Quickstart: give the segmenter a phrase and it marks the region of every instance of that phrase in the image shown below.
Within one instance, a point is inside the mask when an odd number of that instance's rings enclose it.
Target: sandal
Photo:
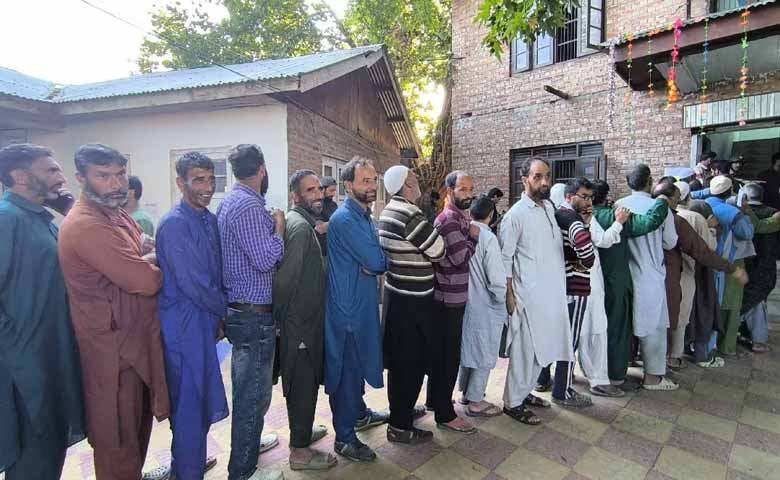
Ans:
[[[773,351],[770,345],[763,343],[753,343],[751,350],[755,353],[765,353]]]
[[[678,389],[679,385],[665,377],[657,384],[652,385],[644,383],[643,382],[642,386],[645,390],[656,391],[673,391]]]
[[[472,425],[459,417],[455,417],[457,418],[452,421],[447,423],[437,423],[437,426],[441,428],[460,433],[470,434],[475,433],[477,429]],[[461,425],[453,425],[451,424],[457,420],[461,420]]]
[[[539,408],[551,408],[551,403],[543,398],[530,394],[526,397],[525,404],[527,406],[531,406]]]
[[[725,360],[721,357],[717,356],[713,356],[710,360],[703,362],[697,362],[696,365],[702,368],[721,368],[725,366]]]
[[[667,359],[667,367],[674,370],[681,370],[687,368],[687,363],[681,358],[671,357]]]
[[[502,410],[498,406],[491,404],[489,406],[481,410],[474,410],[470,407],[464,409],[467,416],[472,417],[494,417],[502,414]]]
[[[511,408],[503,407],[503,413],[509,416],[513,419],[521,423],[528,425],[535,426],[541,424],[541,419],[532,411],[526,407],[522,405],[509,409]]]
[[[290,459],[290,469],[297,471],[307,470],[312,471],[317,471],[328,470],[337,464],[337,458],[329,453],[316,450],[312,450],[312,456],[308,462],[295,462]]]

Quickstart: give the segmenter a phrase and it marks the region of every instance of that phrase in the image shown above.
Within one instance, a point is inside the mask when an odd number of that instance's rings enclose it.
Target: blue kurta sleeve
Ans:
[[[732,231],[734,235],[737,239],[744,240],[751,240],[754,235],[754,228],[748,216],[743,214],[739,214],[735,220],[732,225]]]
[[[709,188],[705,188],[705,189],[690,192],[690,198],[696,200],[703,200],[711,196],[710,190]]]
[[[191,302],[200,309],[221,317],[226,314],[226,299],[219,276],[208,270],[210,255],[219,260],[220,254],[210,242],[203,242],[209,246],[205,249],[199,249],[196,242],[190,240],[191,235],[185,221],[179,218],[171,218],[160,227],[156,239],[156,247],[165,260],[163,266],[163,275],[171,275],[175,278],[177,286],[187,298]]]
[[[357,219],[350,215],[343,225],[337,223],[337,229],[344,228],[344,232],[339,232],[339,237],[344,244],[346,249],[355,260],[359,264],[366,270],[371,273],[377,275],[384,273],[387,268],[387,260],[384,251],[379,242],[377,235],[370,224],[363,224]]]

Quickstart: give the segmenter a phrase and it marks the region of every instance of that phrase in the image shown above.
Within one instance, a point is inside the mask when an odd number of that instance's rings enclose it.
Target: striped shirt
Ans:
[[[223,275],[224,285],[230,303],[247,303],[259,305],[270,305],[272,301],[272,285],[275,271],[284,254],[284,240],[275,234],[275,222],[265,207],[264,197],[241,183],[237,183],[221,204],[217,212],[218,224],[222,248]]]
[[[394,196],[382,212],[379,219],[379,240],[388,257],[389,269],[386,275],[385,287],[392,292],[402,295],[420,297],[431,295],[434,291],[434,277],[433,262],[438,262],[444,255],[444,242],[436,230],[427,220],[423,212],[416,206],[400,196]]]
[[[435,277],[434,282],[434,299],[441,302],[450,307],[458,307],[466,304],[468,297],[469,271],[469,260],[475,252],[477,241],[469,236],[469,222],[464,213],[449,203],[435,220],[435,227],[444,240],[445,248],[445,255],[440,262],[434,264]]]
[[[590,270],[593,266],[595,261],[594,248],[589,229],[584,224],[582,217],[565,202],[555,213],[556,220],[562,232],[566,270],[566,278],[567,296],[589,296],[591,291],[590,284]]]

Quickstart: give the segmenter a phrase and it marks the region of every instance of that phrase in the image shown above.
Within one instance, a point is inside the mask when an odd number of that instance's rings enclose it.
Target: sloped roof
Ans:
[[[48,96],[55,91],[55,85],[54,83],[43,80],[21,73],[11,69],[0,67],[0,93],[31,100],[49,101]]]

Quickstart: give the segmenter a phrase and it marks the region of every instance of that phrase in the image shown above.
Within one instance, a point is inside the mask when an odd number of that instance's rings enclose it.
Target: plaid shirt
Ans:
[[[229,302],[269,305],[272,303],[272,286],[275,271],[284,254],[284,240],[275,234],[275,223],[271,215],[265,210],[265,198],[243,184],[237,183],[221,204],[217,212],[218,224],[222,246],[223,279]]]

